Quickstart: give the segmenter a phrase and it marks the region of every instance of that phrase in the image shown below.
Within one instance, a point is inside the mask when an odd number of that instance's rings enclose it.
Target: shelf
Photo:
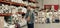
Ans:
[[[12,2],[8,2],[0,0],[0,3],[11,5],[18,6],[26,6],[26,4],[20,3]],[[36,8],[37,7],[31,6],[32,8]],[[28,5],[27,4],[27,6],[28,6]]]
[[[3,1],[1,0],[0,3],[7,4],[18,6],[24,6],[24,4],[22,3],[10,2]]]
[[[0,16],[11,16],[13,14],[11,13],[4,13],[6,14],[0,13]]]
[[[17,14],[26,14],[23,12],[17,12]]]
[[[28,1],[35,3],[39,3],[35,0],[30,0]]]
[[[11,13],[0,13],[0,16],[11,16],[13,14]],[[23,12],[18,12],[15,14],[26,14]]]

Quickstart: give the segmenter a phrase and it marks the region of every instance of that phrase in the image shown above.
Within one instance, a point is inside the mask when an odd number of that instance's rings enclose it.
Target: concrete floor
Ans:
[[[51,24],[37,24],[36,23],[35,28],[60,28],[60,23],[55,23]],[[36,26],[37,25],[39,26]]]
[[[35,28],[60,28],[60,23],[53,23],[51,24],[35,24]],[[27,26],[26,26],[22,28],[27,28]]]

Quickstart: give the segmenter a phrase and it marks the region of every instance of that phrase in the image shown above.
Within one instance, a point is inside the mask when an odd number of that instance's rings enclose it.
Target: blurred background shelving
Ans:
[[[0,3],[5,5],[12,6],[16,6],[17,7],[22,6],[20,7],[25,6],[26,7],[30,5],[32,7],[30,8],[36,9],[34,8],[39,8],[37,5],[38,2],[35,0],[27,0],[29,1],[25,0],[0,0]],[[25,14],[22,12],[17,12],[20,14]],[[0,14],[1,15],[6,16],[8,14]],[[10,14],[8,12],[9,17],[12,13]],[[19,3],[19,1],[20,1],[20,2]],[[30,4],[29,5],[29,3],[30,3]]]

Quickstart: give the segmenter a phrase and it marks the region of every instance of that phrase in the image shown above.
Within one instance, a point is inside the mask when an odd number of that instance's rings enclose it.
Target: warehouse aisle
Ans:
[[[35,28],[60,28],[60,23],[54,23],[52,24],[35,24]],[[24,27],[22,28],[28,28],[26,27],[28,26]]]
[[[35,24],[35,28],[60,28],[60,23],[53,23],[51,24]]]

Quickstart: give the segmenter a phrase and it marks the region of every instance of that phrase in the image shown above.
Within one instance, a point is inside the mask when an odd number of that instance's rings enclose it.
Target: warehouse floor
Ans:
[[[60,28],[60,23],[53,23],[51,24],[35,24],[35,28]],[[24,27],[22,28],[28,28],[26,27],[28,26]]]

